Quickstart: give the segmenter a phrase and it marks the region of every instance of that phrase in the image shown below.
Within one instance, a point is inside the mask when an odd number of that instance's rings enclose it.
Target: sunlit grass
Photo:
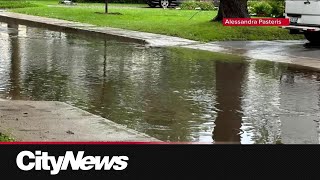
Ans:
[[[34,7],[38,7],[42,5],[35,3],[33,3],[28,1],[20,0],[0,0],[0,9],[4,9],[19,8]]]

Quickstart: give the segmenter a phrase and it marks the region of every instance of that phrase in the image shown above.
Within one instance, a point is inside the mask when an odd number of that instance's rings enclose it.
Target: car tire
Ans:
[[[159,3],[160,7],[164,8],[168,8],[170,5],[170,1],[168,0],[160,0],[160,5]]]
[[[320,32],[305,32],[304,35],[307,40],[311,43],[315,43],[319,44],[320,42]]]

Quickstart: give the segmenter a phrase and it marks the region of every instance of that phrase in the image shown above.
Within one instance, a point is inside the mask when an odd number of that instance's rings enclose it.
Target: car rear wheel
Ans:
[[[315,43],[319,44],[320,42],[320,32],[305,32],[304,34],[306,39],[311,43]]]
[[[168,0],[160,0],[160,6],[163,8],[168,8],[170,4],[170,1]]]

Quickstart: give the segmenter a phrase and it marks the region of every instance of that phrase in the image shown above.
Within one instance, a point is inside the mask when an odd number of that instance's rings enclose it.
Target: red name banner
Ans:
[[[290,19],[288,18],[224,18],[223,21],[223,25],[226,26],[288,26],[290,23]]]

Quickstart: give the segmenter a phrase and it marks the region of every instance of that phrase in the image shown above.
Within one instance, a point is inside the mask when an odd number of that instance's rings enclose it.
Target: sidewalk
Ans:
[[[96,142],[97,141],[124,141],[147,142],[160,142],[159,140],[142,133],[130,129],[106,119],[92,114],[62,102],[50,101],[28,101],[6,100],[0,100],[0,132],[12,137],[17,141],[64,141],[68,142],[75,141],[79,142],[88,141]]]

